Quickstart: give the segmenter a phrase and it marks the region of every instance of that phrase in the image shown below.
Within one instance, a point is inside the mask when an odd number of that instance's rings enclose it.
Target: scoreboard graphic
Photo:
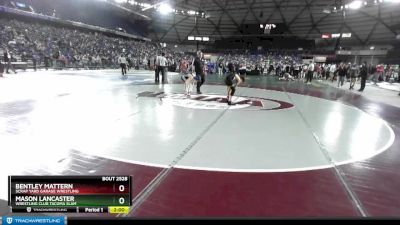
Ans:
[[[131,205],[132,182],[130,176],[9,176],[9,195],[8,204],[13,213],[128,213]]]

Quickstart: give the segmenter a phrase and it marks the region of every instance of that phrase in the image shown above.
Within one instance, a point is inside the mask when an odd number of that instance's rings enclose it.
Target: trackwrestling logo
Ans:
[[[22,224],[26,225],[37,224],[47,224],[60,225],[64,225],[65,223],[65,218],[63,217],[57,216],[59,217],[53,217],[47,216],[49,217],[44,216],[34,217],[13,216],[11,217],[2,217],[3,221],[5,221],[6,222],[2,224],[17,225]]]
[[[290,103],[278,100],[262,98],[258,97],[236,96],[233,97],[233,105],[229,106],[227,104],[227,97],[215,94],[210,94],[194,95],[190,97],[190,98],[183,94],[170,93],[160,92],[152,92],[146,91],[138,94],[137,97],[159,98],[163,103],[171,104],[175,106],[194,109],[200,109],[219,110],[223,109],[236,110],[240,109],[255,110],[279,110],[291,108],[295,105]]]

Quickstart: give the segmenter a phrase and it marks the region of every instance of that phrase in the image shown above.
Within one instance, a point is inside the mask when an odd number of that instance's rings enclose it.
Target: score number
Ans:
[[[121,192],[125,192],[125,186],[123,185],[119,185],[118,189],[120,193]]]
[[[127,196],[115,196],[114,202],[116,205],[125,206],[129,205],[129,197]]]

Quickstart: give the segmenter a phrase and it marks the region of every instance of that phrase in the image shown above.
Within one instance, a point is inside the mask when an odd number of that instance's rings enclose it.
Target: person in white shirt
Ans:
[[[306,64],[304,64],[302,68],[301,77],[301,79],[304,79],[308,71],[308,65]]]
[[[332,64],[330,68],[330,73],[332,77],[332,84],[336,76],[336,72],[335,74],[336,70],[336,64]]]
[[[4,61],[6,65],[6,73],[10,73],[9,72],[10,67],[14,72],[15,74],[17,73],[11,61],[12,61],[12,57],[13,58],[11,54],[7,48],[6,48],[4,52]]]
[[[127,62],[126,58],[122,55],[118,58],[118,64],[119,62],[122,71],[122,75],[125,76],[127,73]]]
[[[100,56],[98,54],[95,61],[96,63],[96,69],[100,68],[101,66],[102,68],[102,61]]]
[[[143,62],[143,66],[146,70],[147,68],[147,66],[148,62],[147,57],[144,57]]]
[[[311,62],[308,68],[307,74],[306,77],[306,83],[311,83],[312,81],[314,71],[315,67],[314,63],[312,62]]]
[[[220,62],[218,64],[218,75],[221,76],[223,75],[223,64],[224,63]]]
[[[159,75],[161,71],[162,77],[162,81],[163,85],[165,82],[165,68],[167,64],[167,59],[165,57],[165,53],[162,53],[161,56],[157,56],[156,61],[156,66],[155,79],[155,83],[159,83]]]
[[[330,67],[331,65],[330,64],[326,64],[325,67],[325,79],[328,80],[330,76]]]

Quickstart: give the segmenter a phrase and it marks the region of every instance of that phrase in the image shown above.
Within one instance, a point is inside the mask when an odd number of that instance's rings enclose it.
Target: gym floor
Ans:
[[[310,86],[298,81],[280,81],[275,77],[256,77],[248,76],[243,87],[239,87],[233,100],[236,104],[232,106],[226,105],[226,90],[222,77],[209,75],[200,95],[184,96],[184,88],[179,74],[169,72],[167,85],[154,85],[154,71],[130,71],[128,79],[123,80],[118,70],[98,70],[94,71],[51,71],[29,72],[10,75],[0,80],[0,142],[1,156],[0,215],[7,214],[7,175],[131,175],[133,180],[133,206],[129,215],[116,215],[122,217],[327,217],[399,216],[400,212],[400,148],[400,108],[380,101],[374,101],[355,92],[349,92],[315,80]]]

